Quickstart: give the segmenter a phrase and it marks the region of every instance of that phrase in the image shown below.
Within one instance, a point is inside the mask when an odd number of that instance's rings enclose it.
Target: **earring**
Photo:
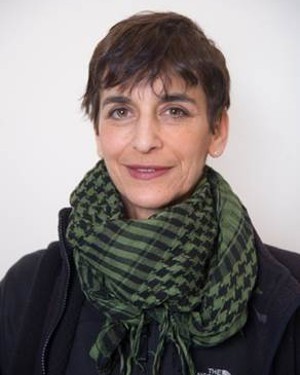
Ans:
[[[215,151],[214,151],[212,156],[216,158],[220,156],[220,152],[221,151],[217,150]]]

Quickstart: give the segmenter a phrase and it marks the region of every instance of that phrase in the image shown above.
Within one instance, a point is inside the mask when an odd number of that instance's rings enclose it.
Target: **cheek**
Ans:
[[[211,135],[208,133],[203,133],[199,134],[195,133],[185,137],[181,137],[180,142],[178,149],[182,157],[180,157],[188,163],[191,167],[195,164],[199,166],[205,161],[208,153],[211,141]]]
[[[110,157],[117,153],[118,153],[119,148],[120,150],[121,148],[122,137],[116,136],[113,131],[109,131],[109,130],[105,128],[101,128],[101,130],[98,135],[96,139],[97,147],[98,154],[105,159]]]

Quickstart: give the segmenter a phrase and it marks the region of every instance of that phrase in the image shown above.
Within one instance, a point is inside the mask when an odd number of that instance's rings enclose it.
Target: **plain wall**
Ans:
[[[299,118],[300,16],[299,0],[221,0],[147,1],[53,0],[49,1],[27,0],[0,0],[0,141],[1,199],[0,204],[1,252],[0,277],[22,255],[44,247],[57,238],[57,213],[60,208],[68,205],[69,194],[85,173],[97,160],[91,124],[80,113],[80,99],[86,84],[88,63],[95,45],[115,22],[140,10],[170,10],[180,12],[196,20],[223,51],[227,59],[232,79],[231,131],[230,140],[224,156],[212,164],[224,175],[247,207],[257,230],[264,241],[285,248],[300,252],[299,239],[300,209],[300,170],[299,166],[300,134]]]

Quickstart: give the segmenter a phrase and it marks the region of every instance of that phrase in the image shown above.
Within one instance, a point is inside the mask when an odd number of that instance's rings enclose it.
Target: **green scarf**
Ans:
[[[161,358],[167,342],[173,342],[181,359],[183,373],[195,374],[194,365],[191,356],[191,346],[215,346],[241,330],[247,320],[247,304],[256,279],[257,263],[252,225],[245,209],[224,179],[212,169],[207,167],[193,194],[183,202],[169,207],[154,215],[147,220],[126,220],[122,203],[119,195],[110,179],[104,163],[100,161],[85,177],[71,196],[72,211],[67,232],[67,239],[74,249],[74,257],[82,288],[88,300],[107,318],[90,352],[91,357],[95,360],[100,374],[105,374],[119,352],[120,373],[130,375],[134,364],[138,364],[138,353],[142,327],[152,321],[158,322],[160,334],[158,346],[154,355],[153,374],[159,374]],[[126,351],[122,342],[125,337],[130,346]]]

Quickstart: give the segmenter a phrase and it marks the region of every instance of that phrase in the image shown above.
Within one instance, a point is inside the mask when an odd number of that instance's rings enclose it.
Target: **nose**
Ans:
[[[133,139],[132,143],[134,148],[138,151],[142,153],[148,153],[154,149],[158,149],[162,147],[162,142],[159,123],[154,117],[145,116],[141,116],[137,122],[134,131]]]

